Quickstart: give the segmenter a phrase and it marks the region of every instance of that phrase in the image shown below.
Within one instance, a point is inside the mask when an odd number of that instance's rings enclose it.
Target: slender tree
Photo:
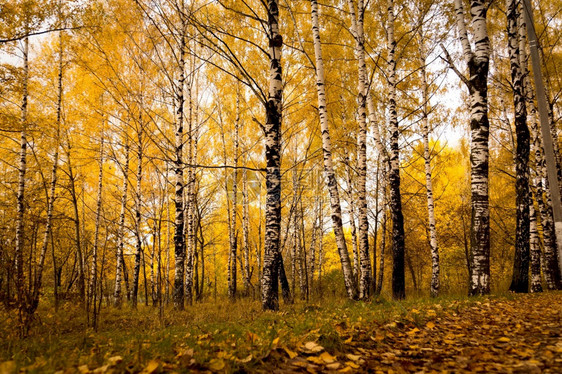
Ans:
[[[90,311],[92,312],[91,326],[95,329],[97,329],[97,312],[96,308],[97,296],[98,268],[99,236],[101,222],[103,187],[103,176],[104,154],[104,125],[102,121],[102,126],[99,156],[99,165],[96,206],[95,217],[94,242],[93,243],[90,276],[88,288],[88,298],[87,302],[88,310],[88,320]]]
[[[121,306],[122,300],[122,296],[121,292],[122,286],[122,280],[121,280],[125,265],[123,252],[125,240],[124,238],[125,226],[125,218],[127,207],[128,185],[129,161],[129,155],[130,149],[128,137],[126,132],[124,132],[124,148],[125,158],[124,163],[121,167],[123,178],[122,187],[121,204],[117,234],[116,263],[115,283],[114,292],[114,306],[118,308]]]
[[[528,108],[531,138],[530,151],[534,155],[535,167],[535,176],[533,184],[535,199],[537,203],[543,235],[544,251],[544,261],[542,261],[546,283],[549,290],[557,289],[560,283],[560,271],[558,266],[557,253],[557,245],[552,205],[548,203],[550,198],[549,194],[546,163],[541,134],[539,127],[537,108],[535,104],[535,96],[528,72],[528,60],[526,52],[526,24],[523,12],[520,12],[518,21],[520,46],[519,50],[520,64],[522,72],[523,88],[523,92]],[[537,260],[536,253],[534,259]],[[536,272],[536,263],[534,266]]]
[[[178,67],[179,77],[174,88],[176,109],[175,126],[175,158],[174,162],[175,184],[175,217],[174,238],[175,260],[173,298],[174,300],[174,307],[179,310],[184,309],[184,279],[185,253],[184,220],[184,209],[183,202],[184,198],[183,155],[184,129],[183,131],[184,121],[185,85],[185,59],[187,43],[187,20],[185,16],[185,7],[179,12],[182,14],[181,21],[180,37],[178,49],[179,61]]]
[[[514,0],[506,0],[507,13],[508,47],[510,59],[513,96],[515,111],[515,126],[517,143],[515,160],[516,164],[516,189],[517,223],[516,232],[515,255],[512,282],[510,286],[510,291],[521,292],[528,292],[529,284],[530,231],[529,210],[529,169],[528,164],[530,149],[530,136],[527,124],[527,117],[523,86],[523,77],[520,64],[520,56],[519,29],[518,25],[519,13],[518,2]]]
[[[394,10],[394,0],[389,0],[387,12],[388,17],[387,22],[388,74],[388,105],[390,140],[390,159],[389,178],[390,200],[390,208],[392,220],[392,251],[393,257],[392,290],[393,298],[402,300],[405,296],[405,273],[404,269],[405,247],[404,221],[400,190],[400,179],[399,146],[398,142],[399,132],[396,104],[396,59],[395,55],[396,43],[394,32],[394,25],[395,21]]]
[[[349,0],[348,3],[352,20],[352,33],[355,40],[355,53],[358,64],[358,88],[357,101],[358,109],[357,113],[359,125],[358,140],[357,144],[358,152],[358,160],[357,164],[358,176],[357,188],[358,212],[358,234],[360,265],[359,298],[364,299],[369,298],[372,273],[368,244],[368,232],[369,228],[368,217],[368,211],[366,195],[367,159],[367,99],[369,95],[367,80],[368,82],[365,60],[364,16],[365,8],[363,0],[358,0],[356,9],[354,0]]]
[[[140,277],[141,257],[144,259],[143,235],[142,230],[142,216],[141,212],[142,204],[142,187],[144,148],[143,140],[144,126],[142,116],[139,116],[138,131],[137,146],[137,156],[138,160],[136,177],[137,181],[135,197],[135,205],[134,209],[135,223],[135,235],[136,243],[135,258],[133,274],[133,280],[131,300],[133,309],[137,307]],[[145,271],[144,260],[143,261],[143,271]],[[146,282],[146,275],[145,277],[145,284]]]
[[[465,20],[465,12],[462,0],[455,0],[455,9],[457,20],[457,28],[465,60],[468,66],[469,76],[468,78],[456,68],[449,54],[444,50],[450,66],[468,88],[470,98],[471,160],[471,198],[472,212],[470,246],[470,278],[469,295],[476,295],[488,294],[490,290],[490,221],[488,183],[489,157],[489,130],[487,89],[490,54],[491,47],[486,24],[488,5],[488,1],[480,0],[470,0],[470,13],[472,17],[472,28],[474,43],[474,51],[471,46]]]
[[[318,111],[320,120],[324,166],[324,171],[330,198],[332,225],[336,239],[336,243],[340,259],[347,296],[351,299],[357,299],[357,289],[356,280],[353,273],[343,229],[341,207],[337,181],[334,170],[332,155],[332,147],[329,128],[325,87],[324,63],[322,54],[318,15],[318,4],[316,0],[311,0],[311,9],[312,27],[316,67],[316,82],[318,102]]]
[[[267,35],[269,47],[269,60],[270,64],[269,77],[269,92],[266,104],[265,144],[265,155],[267,167],[266,172],[266,186],[267,192],[266,201],[264,261],[262,279],[262,305],[264,310],[278,310],[279,306],[278,297],[278,275],[281,255],[279,246],[280,242],[281,212],[281,184],[280,161],[280,151],[283,83],[282,78],[281,56],[283,41],[279,28],[279,2],[275,0],[267,0]]]

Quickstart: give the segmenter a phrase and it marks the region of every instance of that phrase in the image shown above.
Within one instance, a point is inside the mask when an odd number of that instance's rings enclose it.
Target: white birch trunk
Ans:
[[[185,63],[187,23],[186,19],[182,18],[181,40],[179,47],[179,78],[175,88],[176,100],[175,137],[175,158],[174,162],[175,184],[175,220],[174,243],[175,260],[173,297],[175,310],[183,310],[184,306],[184,277],[185,255],[184,216],[184,210],[183,201],[184,197],[183,156],[183,138],[185,90]]]
[[[528,72],[528,57],[526,54],[526,27],[523,14],[519,15],[520,61],[523,77],[523,91],[529,110],[528,112],[529,116],[531,139],[530,152],[535,155],[536,172],[533,185],[535,190],[534,194],[537,202],[540,219],[542,225],[544,248],[544,260],[542,264],[547,287],[550,290],[557,289],[560,279],[556,255],[557,248],[552,206],[548,204],[547,191],[548,189],[546,185],[547,175],[546,163],[540,130],[537,118],[537,109],[535,103],[535,96]],[[536,254],[531,253],[531,261],[533,261],[533,256],[537,260]]]
[[[118,228],[116,256],[116,269],[114,295],[114,305],[116,308],[120,308],[122,301],[121,289],[122,287],[122,274],[124,267],[123,258],[125,221],[125,216],[127,208],[128,186],[129,160],[130,154],[129,139],[125,131],[124,135],[125,139],[124,149],[125,153],[125,161],[122,168],[123,178],[122,188],[121,205]]]
[[[337,249],[339,254],[346,291],[349,299],[357,299],[357,289],[356,280],[353,273],[343,229],[341,207],[338,187],[333,164],[331,139],[329,133],[329,128],[325,88],[325,78],[318,18],[318,5],[316,0],[311,0],[311,11],[313,38],[316,63],[316,80],[318,103],[318,109],[321,127],[324,168],[324,172],[326,177],[330,198],[332,224],[336,240]]]
[[[532,293],[538,292],[542,292],[541,267],[541,256],[540,241],[537,224],[537,218],[532,196],[532,192],[530,192],[529,217],[530,215],[530,253],[531,285],[530,289]]]
[[[142,241],[142,229],[141,225],[142,221],[141,209],[142,205],[142,178],[143,146],[142,140],[143,132],[141,118],[139,122],[140,129],[138,135],[137,156],[138,154],[137,176],[136,174],[137,180],[134,212],[135,216],[135,229],[136,243],[135,260],[133,274],[133,285],[131,299],[133,308],[137,308],[138,298],[138,294],[140,278],[141,256],[144,257]]]
[[[463,78],[469,90],[471,111],[470,117],[471,131],[471,198],[472,212],[470,260],[471,264],[471,272],[469,294],[474,295],[488,294],[490,290],[490,238],[488,174],[489,147],[488,149],[489,129],[487,93],[487,81],[489,65],[490,47],[486,24],[487,2],[480,0],[470,0],[470,11],[472,18],[472,31],[474,35],[475,47],[473,53],[469,41],[465,21],[464,8],[461,0],[455,0],[455,9],[457,16],[457,25],[465,59],[468,66],[469,78]]]
[[[529,284],[530,236],[529,207],[529,169],[528,164],[530,149],[530,137],[527,122],[527,117],[523,86],[523,78],[520,61],[519,26],[518,28],[519,10],[515,0],[506,0],[506,7],[507,11],[508,47],[510,59],[511,75],[515,113],[515,126],[517,143],[515,160],[516,164],[516,196],[517,218],[516,232],[515,255],[512,282],[509,290],[516,292],[528,292]]]
[[[364,12],[364,4],[363,0],[358,0],[357,10],[353,0],[349,0],[348,3],[352,19],[352,31],[355,41],[355,52],[358,65],[358,94],[357,99],[358,105],[358,109],[357,113],[359,125],[358,142],[358,161],[357,165],[358,175],[357,181],[358,219],[358,234],[360,265],[359,298],[364,299],[369,298],[372,272],[369,253],[368,242],[368,230],[369,228],[367,210],[368,211],[366,196],[367,156],[367,98],[369,94],[367,84],[367,73],[365,61],[364,32],[363,18]]]
[[[56,144],[55,153],[53,157],[53,164],[51,174],[51,182],[50,189],[47,193],[47,214],[44,234],[40,254],[38,267],[36,271],[35,283],[31,303],[31,310],[35,311],[38,305],[40,291],[42,284],[42,278],[48,245],[49,238],[52,230],[52,220],[54,207],[57,179],[57,173],[59,157],[60,137],[60,131],[62,116],[63,80],[63,41],[62,39],[63,31],[59,31],[59,51],[57,91],[56,128],[55,136]],[[57,286],[55,283],[55,300],[57,297]],[[55,270],[56,273],[56,266],[54,266]],[[56,283],[56,275],[55,280]]]
[[[269,56],[270,67],[269,74],[269,92],[266,105],[265,148],[267,168],[266,173],[266,186],[267,190],[266,205],[264,262],[262,280],[262,305],[264,310],[278,310],[279,306],[278,297],[278,272],[281,254],[280,253],[281,197],[280,150],[282,110],[282,94],[283,88],[281,58],[283,39],[279,30],[279,0],[267,0]]]
[[[90,304],[93,309],[93,317],[94,319],[92,325],[95,329],[96,325],[96,305],[97,297],[96,292],[98,268],[97,257],[98,257],[99,237],[102,205],[103,187],[103,174],[104,152],[104,144],[103,123],[102,126],[102,131],[100,144],[99,161],[98,188],[96,203],[94,236],[91,265],[88,292],[88,309],[90,309]]]
[[[237,93],[236,102],[236,117],[234,125],[234,165],[232,187],[232,205],[231,218],[230,241],[230,253],[229,257],[230,261],[229,267],[230,271],[228,281],[228,291],[230,299],[235,299],[237,292],[237,241],[238,237],[237,228],[237,202],[238,186],[237,182],[238,176],[239,146],[239,125],[240,117],[239,98]]]
[[[422,89],[423,123],[422,134],[424,150],[424,163],[425,169],[426,189],[428,213],[428,230],[432,264],[432,273],[430,289],[430,293],[432,297],[436,297],[439,292],[439,254],[437,242],[436,223],[435,219],[434,202],[432,181],[431,158],[429,144],[429,138],[430,130],[428,109],[429,103],[429,90],[427,81],[425,44],[423,32],[421,33],[420,44],[420,55],[422,82]]]
[[[20,142],[20,150],[18,170],[17,210],[15,244],[15,281],[17,296],[17,300],[20,311],[24,308],[24,267],[23,252],[25,245],[24,218],[25,212],[25,195],[27,164],[27,143],[28,97],[29,63],[28,64],[29,48],[29,41],[27,36],[22,43],[24,43],[23,58],[23,86],[20,125],[21,125]]]
[[[250,295],[252,291],[250,267],[250,254],[249,231],[249,201],[247,183],[248,185],[247,175],[247,171],[245,168],[242,173],[242,202],[243,206],[242,219],[242,235],[243,233],[242,241],[243,245],[244,271],[244,286],[246,295]]]
[[[404,268],[405,250],[404,223],[400,190],[400,171],[399,148],[398,140],[399,136],[399,131],[396,104],[396,62],[395,55],[396,43],[394,35],[394,25],[395,21],[394,12],[394,0],[388,0],[388,7],[387,33],[388,55],[388,107],[390,138],[389,181],[390,195],[390,208],[392,219],[392,245],[393,261],[392,284],[393,299],[401,299],[405,298],[405,272]]]
[[[356,215],[355,208],[353,192],[352,173],[352,169],[349,162],[350,162],[349,158],[346,154],[345,161],[346,165],[347,183],[347,189],[346,193],[347,197],[347,203],[349,207],[349,213],[350,232],[352,241],[353,263],[353,276],[356,282],[358,281],[358,277],[360,273],[359,262],[359,253],[357,239],[357,230],[355,220]],[[372,252],[377,252],[375,251],[376,245]]]

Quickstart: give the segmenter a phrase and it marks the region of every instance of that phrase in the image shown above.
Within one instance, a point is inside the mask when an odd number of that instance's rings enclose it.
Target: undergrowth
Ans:
[[[102,308],[97,331],[87,327],[85,312],[74,303],[64,303],[56,313],[51,305],[43,303],[37,313],[37,317],[27,338],[21,340],[17,334],[17,314],[13,311],[0,310],[0,361],[15,361],[18,369],[25,368],[30,371],[52,371],[85,365],[91,368],[101,367],[111,356],[122,356],[122,369],[133,371],[140,370],[152,360],[167,362],[177,361],[182,352],[189,351],[190,365],[205,365],[217,358],[227,359],[233,371],[239,365],[251,370],[252,365],[264,358],[274,348],[282,346],[294,349],[305,342],[313,340],[331,352],[343,350],[346,339],[352,338],[354,329],[371,325],[404,321],[421,325],[427,316],[437,316],[445,310],[467,307],[484,299],[453,296],[444,296],[431,299],[418,297],[396,302],[382,296],[367,302],[354,302],[333,297],[311,302],[296,301],[293,305],[281,305],[280,312],[263,312],[258,301],[243,299],[233,302],[225,300],[199,302],[181,312],[165,306],[162,314],[158,308],[140,305],[136,311],[125,305],[121,310],[110,307]],[[495,298],[510,298],[507,294],[489,296]]]

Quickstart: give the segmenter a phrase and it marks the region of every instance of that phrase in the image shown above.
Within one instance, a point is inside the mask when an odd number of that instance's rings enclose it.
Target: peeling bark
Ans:
[[[270,63],[269,80],[269,93],[266,104],[265,146],[266,170],[266,203],[264,260],[262,280],[262,306],[264,310],[278,310],[279,306],[278,285],[278,278],[280,259],[281,197],[280,148],[282,109],[282,93],[283,89],[281,59],[283,39],[279,31],[279,5],[278,0],[267,0],[269,56]]]
[[[124,244],[125,216],[127,207],[128,183],[129,162],[130,150],[128,137],[125,132],[125,142],[124,146],[125,156],[125,161],[122,168],[123,178],[121,202],[121,208],[119,217],[118,232],[117,236],[116,263],[115,288],[114,289],[114,306],[120,308],[122,301],[121,289],[122,287],[121,275],[124,270],[124,258],[123,254]]]
[[[461,0],[455,0],[455,11],[457,15],[457,26],[464,56],[468,66],[469,78],[461,77],[467,86],[470,97],[470,104],[471,152],[470,156],[471,168],[471,202],[472,210],[470,244],[470,278],[469,295],[476,295],[490,294],[490,225],[488,181],[489,159],[489,148],[488,143],[489,131],[487,91],[490,49],[486,20],[488,5],[486,1],[480,0],[470,0],[470,11],[472,18],[472,30],[475,42],[474,52],[471,48],[465,23],[464,7]]]
[[[530,232],[529,209],[529,170],[528,163],[530,151],[530,136],[527,124],[527,116],[523,88],[523,77],[520,64],[519,26],[518,28],[519,10],[515,0],[506,0],[508,35],[508,47],[510,59],[513,96],[515,111],[515,126],[517,143],[516,152],[516,200],[517,214],[515,255],[512,282],[509,290],[516,292],[528,292],[529,282]]]

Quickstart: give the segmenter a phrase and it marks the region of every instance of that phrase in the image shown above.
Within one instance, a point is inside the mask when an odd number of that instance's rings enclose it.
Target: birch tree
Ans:
[[[358,234],[360,265],[359,298],[364,299],[368,298],[370,294],[372,271],[370,260],[368,244],[368,233],[369,227],[367,211],[366,188],[367,164],[367,103],[369,95],[367,72],[365,58],[364,18],[365,6],[363,0],[358,0],[356,8],[354,0],[349,0],[348,3],[352,20],[352,32],[355,42],[355,53],[358,66],[358,74],[357,115],[359,126],[358,141],[357,139],[358,158],[357,167],[358,171],[357,192],[358,208]]]
[[[398,140],[399,136],[399,131],[396,104],[396,59],[395,55],[396,43],[394,32],[394,24],[395,20],[394,11],[394,0],[389,0],[387,11],[387,27],[388,69],[387,73],[388,77],[388,112],[389,118],[388,120],[390,135],[389,181],[390,199],[390,208],[392,220],[392,251],[393,257],[392,290],[393,298],[397,299],[401,299],[405,298],[405,270],[404,270],[405,246],[404,221],[400,191],[400,171],[399,148]]]
[[[428,214],[428,223],[429,241],[432,263],[432,272],[430,290],[431,296],[436,297],[439,292],[439,253],[437,241],[436,225],[434,203],[432,179],[431,157],[429,143],[430,126],[429,121],[429,89],[427,79],[427,67],[423,28],[420,26],[420,55],[422,86],[422,137],[424,152],[423,156],[424,160],[426,189]]]
[[[535,171],[534,172],[533,190],[538,209],[538,214],[542,228],[544,248],[544,258],[542,262],[543,270],[548,290],[552,290],[557,289],[560,283],[560,273],[558,265],[556,237],[552,207],[549,203],[549,194],[546,163],[540,130],[539,128],[537,108],[535,104],[535,95],[528,71],[528,60],[526,52],[526,27],[525,18],[522,12],[520,12],[518,21],[520,45],[519,50],[520,64],[522,71],[523,91],[528,109],[531,140],[530,151],[534,156]],[[537,257],[536,251],[530,256],[537,261],[541,256]],[[531,268],[537,269],[536,263]]]
[[[92,311],[92,317],[91,326],[95,329],[97,329],[97,313],[96,308],[97,296],[98,268],[99,236],[102,208],[103,184],[104,147],[104,134],[103,129],[104,125],[102,121],[102,125],[99,155],[99,166],[96,204],[94,238],[92,253],[90,276],[88,290],[87,311],[89,320],[89,312]]]
[[[269,75],[269,87],[266,105],[265,142],[266,174],[266,189],[265,240],[262,281],[262,305],[264,310],[278,310],[279,306],[278,297],[278,275],[279,263],[281,255],[279,246],[280,242],[281,214],[281,184],[280,161],[280,145],[282,110],[282,98],[283,88],[281,58],[283,40],[279,28],[279,2],[275,0],[267,0],[267,38],[269,46],[269,60],[270,64]]]
[[[122,186],[121,205],[117,233],[116,264],[114,295],[114,306],[118,308],[121,306],[122,300],[122,296],[121,292],[122,286],[122,273],[124,273],[125,267],[124,256],[123,252],[124,248],[124,242],[125,218],[127,207],[128,185],[129,161],[130,146],[127,133],[124,131],[124,155],[125,159],[123,164],[121,167],[123,181]]]
[[[482,0],[470,0],[470,9],[474,46],[474,50],[470,42],[466,25],[464,6],[462,0],[455,0],[455,7],[458,35],[469,74],[468,78],[455,67],[447,52],[446,55],[450,66],[464,83],[469,91],[471,142],[470,158],[471,164],[471,200],[472,212],[470,246],[470,267],[471,271],[469,291],[469,295],[481,295],[490,293],[490,223],[488,183],[489,137],[489,130],[487,89],[490,54],[491,47],[487,29],[486,20],[489,2]]]
[[[517,219],[516,232],[515,255],[512,282],[510,286],[510,291],[521,292],[528,292],[529,282],[530,231],[529,212],[529,169],[528,164],[530,149],[530,136],[527,124],[527,117],[525,101],[523,91],[523,77],[520,64],[520,50],[518,21],[520,17],[518,3],[514,0],[506,0],[507,15],[508,49],[510,58],[513,99],[515,110],[515,126],[517,143],[515,160],[516,164],[516,193]]]
[[[318,17],[318,4],[316,0],[311,0],[311,7],[312,29],[315,55],[316,69],[316,82],[318,102],[318,112],[321,126],[324,172],[328,189],[330,196],[330,200],[332,224],[336,240],[336,244],[340,259],[345,287],[348,298],[353,299],[358,298],[356,280],[353,273],[343,229],[341,206],[337,182],[334,170],[332,155],[332,147],[329,128],[325,87],[325,77]],[[363,296],[368,296],[368,292],[363,289]],[[362,282],[367,281],[362,278]],[[366,131],[364,135],[366,138]]]
[[[185,258],[184,216],[184,209],[183,202],[184,196],[183,157],[183,138],[185,91],[185,68],[186,64],[185,59],[187,43],[187,20],[184,14],[186,8],[182,6],[181,13],[181,21],[178,50],[178,79],[174,87],[176,111],[175,126],[175,158],[174,162],[175,184],[175,214],[174,249],[175,253],[174,284],[173,296],[175,309],[183,310],[184,305],[184,285],[183,278],[184,274]]]

